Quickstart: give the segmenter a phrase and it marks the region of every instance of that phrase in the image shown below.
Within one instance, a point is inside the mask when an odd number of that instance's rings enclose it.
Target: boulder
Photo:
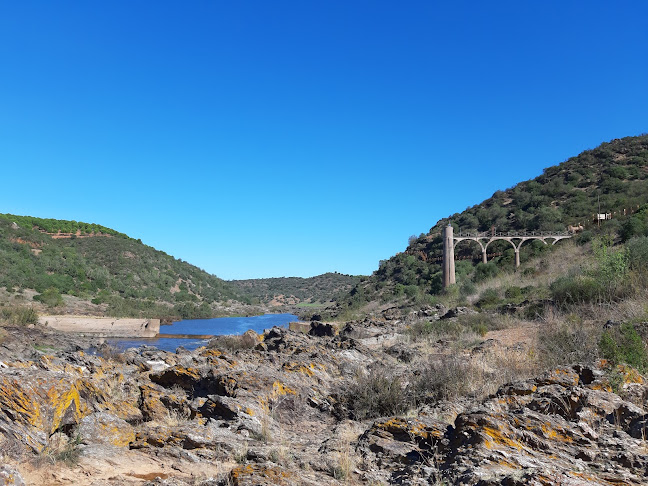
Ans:
[[[25,486],[25,483],[18,470],[11,466],[7,465],[0,465],[0,486]]]
[[[83,418],[80,423],[78,429],[82,442],[90,442],[102,444],[107,444],[118,447],[128,447],[135,439],[135,433],[132,427],[125,421],[109,413],[104,412],[100,412],[89,415]]]

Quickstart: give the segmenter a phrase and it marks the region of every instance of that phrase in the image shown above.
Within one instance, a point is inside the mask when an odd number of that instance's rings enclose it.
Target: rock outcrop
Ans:
[[[542,485],[559,484],[644,485],[648,478],[647,412],[648,387],[639,373],[630,368],[612,368],[605,363],[554,369],[535,378],[506,384],[484,399],[418,403],[405,414],[358,421],[349,419],[342,403],[343,395],[373,363],[397,375],[415,366],[424,350],[401,339],[395,344],[379,344],[380,328],[374,321],[350,323],[331,335],[316,336],[274,328],[240,348],[209,348],[171,353],[145,347],[126,351],[113,360],[64,346],[51,354],[26,352],[5,353],[0,375],[0,447],[12,453],[1,455],[0,484],[89,484],[101,477],[101,484],[324,485],[347,481],[371,484]],[[497,350],[498,343],[486,340],[463,358],[480,360]],[[73,457],[72,465],[52,472],[32,464],[67,461]],[[385,327],[383,335],[398,335],[396,327]],[[437,344],[437,358],[444,353],[443,344]]]

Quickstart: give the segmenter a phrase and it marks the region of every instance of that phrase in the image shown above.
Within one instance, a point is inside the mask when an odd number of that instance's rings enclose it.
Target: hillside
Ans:
[[[370,277],[356,286],[342,301],[344,308],[358,308],[369,302],[385,302],[404,300],[418,304],[431,303],[441,291],[442,228],[451,222],[456,231],[486,231],[494,228],[498,231],[565,231],[569,226],[583,225],[584,231],[576,238],[583,242],[599,231],[628,238],[634,234],[645,234],[645,212],[639,210],[648,202],[648,134],[614,140],[544,170],[542,175],[505,190],[496,191],[492,197],[479,204],[440,220],[425,234],[412,238],[406,250],[380,263],[379,269]],[[514,252],[508,243],[500,242],[489,245],[490,263],[486,265],[479,263],[479,247],[463,243],[457,247],[457,284],[469,286],[497,272],[511,267]],[[553,249],[537,242],[522,245],[522,260]],[[600,206],[601,213],[609,213],[612,217],[599,228],[593,220]]]
[[[85,309],[95,313],[104,313],[114,316],[138,316],[207,317],[217,314],[219,309],[228,303],[250,301],[228,283],[196,267],[146,245],[112,229],[92,224],[5,214],[0,214],[0,288],[11,295],[39,301],[44,307],[56,308],[72,300],[92,301]]]
[[[324,274],[308,278],[293,277],[235,280],[228,282],[243,293],[257,299],[262,303],[268,303],[276,305],[293,305],[301,303],[325,303],[331,301],[340,293],[350,291],[353,286],[359,282],[360,277],[337,273],[337,272]]]

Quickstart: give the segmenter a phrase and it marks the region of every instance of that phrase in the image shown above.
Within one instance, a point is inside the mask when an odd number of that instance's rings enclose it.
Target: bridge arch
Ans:
[[[461,234],[454,236],[454,228],[449,224],[443,231],[444,246],[443,247],[443,287],[447,287],[455,282],[454,249],[454,245],[467,240],[477,242],[482,250],[482,262],[487,264],[487,248],[493,242],[499,240],[504,240],[509,242],[513,247],[515,254],[515,268],[520,267],[520,249],[524,242],[531,240],[539,240],[548,246],[547,239],[552,240],[552,246],[562,239],[571,238],[574,234],[570,232],[519,232],[497,233],[494,230],[490,232]]]

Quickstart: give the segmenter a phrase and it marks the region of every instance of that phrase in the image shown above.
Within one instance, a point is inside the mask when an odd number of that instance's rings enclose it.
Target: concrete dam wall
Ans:
[[[160,319],[142,319],[98,317],[64,315],[66,316],[43,316],[39,317],[39,324],[61,331],[101,337],[119,338],[154,337],[159,333],[160,327]]]

